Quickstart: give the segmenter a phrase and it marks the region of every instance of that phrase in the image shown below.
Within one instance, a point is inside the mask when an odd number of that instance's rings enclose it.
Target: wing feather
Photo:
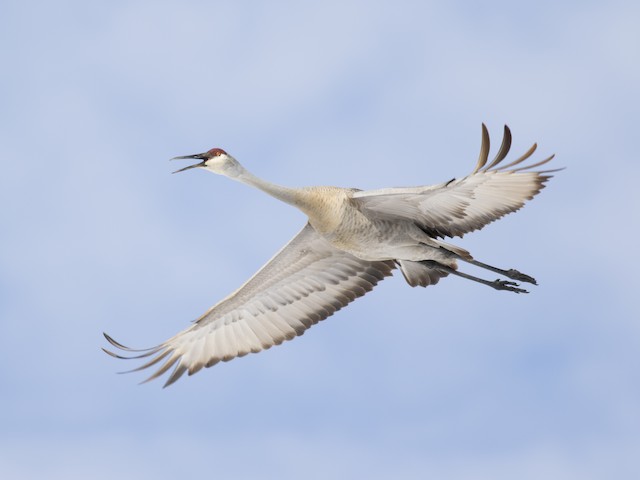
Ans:
[[[157,378],[174,366],[165,386],[172,384],[186,372],[191,375],[203,368],[250,353],[255,353],[303,334],[309,328],[370,290],[381,280],[391,274],[395,264],[391,261],[366,261],[334,248],[308,224],[294,238],[244,285],[198,318],[192,326],[157,346],[134,357],[125,357],[106,351],[120,358],[152,357],[135,371],[159,365],[158,369],[146,381]],[[139,352],[124,346],[105,334],[111,345],[126,352]]]
[[[555,170],[532,171],[552,160],[553,155],[531,165],[519,166],[533,154],[537,147],[535,144],[522,156],[505,166],[500,165],[507,156],[511,145],[511,131],[505,126],[503,141],[494,159],[487,165],[489,150],[489,138],[487,128],[482,124],[482,144],[478,162],[471,174],[459,180],[454,180],[434,186],[403,188],[394,188],[355,192],[352,197],[363,213],[373,219],[405,219],[417,223],[425,232],[436,237],[460,237],[469,232],[477,230],[509,213],[517,211],[544,188],[544,184]]]

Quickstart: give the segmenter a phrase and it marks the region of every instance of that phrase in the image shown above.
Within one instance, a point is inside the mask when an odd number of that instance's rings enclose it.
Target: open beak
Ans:
[[[204,154],[193,154],[195,155],[180,156],[172,158],[171,160],[188,159],[195,159],[202,160],[202,162],[182,168],[171,173],[178,173],[189,169],[201,167],[205,167],[206,159]]]

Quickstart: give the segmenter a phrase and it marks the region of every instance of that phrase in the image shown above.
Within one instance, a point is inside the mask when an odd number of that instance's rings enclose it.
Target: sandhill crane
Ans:
[[[122,356],[103,349],[116,358],[151,358],[133,372],[156,365],[160,366],[145,382],[160,376],[174,367],[164,386],[172,384],[186,372],[190,375],[215,364],[266,349],[302,334],[310,327],[366,293],[398,267],[409,285],[426,287],[451,274],[501,290],[526,293],[514,280],[536,284],[535,279],[514,269],[500,269],[475,260],[466,250],[443,241],[444,237],[460,237],[519,209],[542,189],[554,170],[531,170],[549,162],[553,155],[535,164],[520,166],[536,150],[536,143],[522,156],[506,165],[501,165],[511,146],[511,131],[505,125],[503,141],[494,159],[488,164],[490,142],[487,129],[483,123],[481,150],[476,166],[468,176],[436,185],[363,191],[352,188],[325,187],[290,188],[269,183],[249,173],[237,160],[220,148],[214,148],[204,153],[173,158],[201,160],[176,172],[199,168],[245,183],[297,208],[308,216],[308,222],[292,240],[240,288],[208,310],[188,328],[157,346],[146,350],[129,349],[104,334],[110,345],[134,355]],[[511,279],[490,281],[457,271],[459,260],[491,271]]]

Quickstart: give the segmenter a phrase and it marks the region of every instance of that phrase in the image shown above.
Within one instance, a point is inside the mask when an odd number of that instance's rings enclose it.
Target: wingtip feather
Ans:
[[[490,138],[488,130],[485,124],[482,122],[482,134],[481,147],[478,160],[475,168],[472,174],[476,173],[487,163],[490,147]]]
[[[504,160],[508,154],[510,150],[512,141],[512,135],[510,130],[508,126],[504,124],[504,128],[503,139],[500,148],[496,155],[490,164],[482,170],[487,171],[494,167]]]

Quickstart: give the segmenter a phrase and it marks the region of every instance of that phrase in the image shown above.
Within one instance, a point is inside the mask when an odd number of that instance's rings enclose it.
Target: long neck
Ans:
[[[228,176],[236,180],[259,189],[272,196],[297,208],[307,215],[311,223],[318,232],[323,233],[333,232],[342,221],[343,210],[345,206],[346,195],[345,190],[333,187],[320,187],[296,189],[273,184],[257,177],[246,170],[238,163],[233,174]]]
[[[242,168],[242,171],[234,179],[259,189],[263,191],[271,196],[296,207],[301,208],[305,202],[303,193],[298,189],[290,188],[271,183],[259,178]]]

